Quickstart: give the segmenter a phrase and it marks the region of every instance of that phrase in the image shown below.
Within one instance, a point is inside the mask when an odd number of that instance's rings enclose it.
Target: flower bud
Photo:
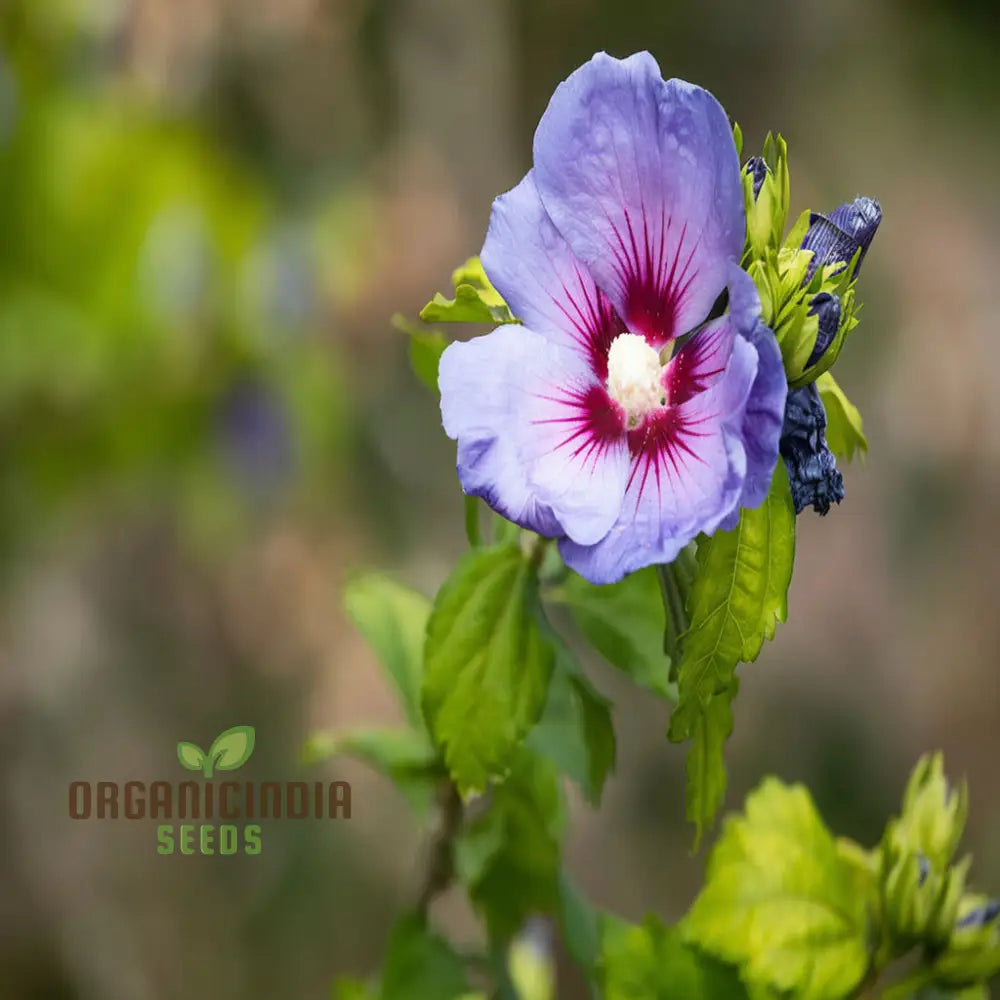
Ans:
[[[934,867],[926,856],[902,850],[892,837],[887,837],[881,849],[881,888],[884,914],[889,933],[901,951],[920,943],[935,948],[944,948],[950,936],[965,888],[971,856],[951,868],[941,869]]]
[[[751,157],[743,166],[743,179],[746,210],[747,237],[753,257],[763,259],[781,247],[787,218],[790,191],[787,161],[787,147],[782,137],[768,134],[764,144],[763,155]]]
[[[779,448],[787,468],[793,501],[797,514],[810,505],[821,515],[828,513],[832,502],[840,503],[844,496],[843,479],[825,439],[826,415],[816,384],[813,382],[801,388],[789,390]]]
[[[927,857],[932,867],[942,869],[949,864],[963,832],[967,813],[967,794],[964,783],[957,789],[950,788],[943,771],[943,759],[939,753],[921,759],[910,778],[904,798],[902,816],[891,824],[890,835],[900,849],[922,854]]]
[[[808,314],[818,316],[818,329],[815,345],[807,362],[807,368],[812,366],[820,359],[834,339],[839,329],[841,318],[841,305],[838,297],[826,292],[820,292],[813,297],[810,303]]]
[[[754,203],[756,202],[765,179],[770,171],[763,157],[759,156],[754,156],[749,159],[744,166],[744,172],[752,178],[752,191]]]
[[[854,274],[858,273],[864,257],[881,221],[882,213],[879,203],[872,198],[858,197],[854,202],[841,205],[827,216],[815,212],[810,215],[810,224],[800,248],[811,251],[813,255],[805,278],[810,279],[818,268],[833,264],[846,266],[860,250]]]
[[[957,915],[945,948],[932,967],[936,978],[948,984],[959,985],[983,981],[1000,972],[1000,902],[978,895],[970,894],[962,897],[957,907]]]

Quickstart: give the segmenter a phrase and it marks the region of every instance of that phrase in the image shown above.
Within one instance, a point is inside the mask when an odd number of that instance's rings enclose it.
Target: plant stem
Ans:
[[[532,543],[529,555],[529,565],[533,571],[537,572],[543,561],[549,544],[552,539],[541,536],[537,536]]]
[[[432,901],[449,887],[454,877],[454,843],[462,823],[463,813],[462,801],[457,788],[452,781],[448,780],[440,786],[438,794],[439,816],[438,827],[430,842],[426,869],[416,905],[416,911],[421,917],[426,918]]]

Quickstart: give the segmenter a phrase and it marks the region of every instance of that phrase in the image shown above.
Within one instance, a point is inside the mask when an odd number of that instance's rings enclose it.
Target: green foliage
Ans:
[[[543,711],[556,651],[543,622],[534,567],[518,547],[504,545],[468,551],[439,592],[427,626],[422,704],[430,731],[462,796],[484,791],[489,781],[503,777],[516,748]]]
[[[420,692],[423,670],[423,646],[431,605],[426,598],[380,574],[366,573],[357,576],[347,584],[344,594],[344,607],[349,616],[375,652],[397,691],[408,721],[417,728],[423,725],[420,703]]]
[[[463,960],[442,937],[430,930],[424,920],[416,916],[405,916],[397,922],[391,933],[384,962],[379,1000],[455,1000],[470,993]]]
[[[765,638],[773,638],[778,622],[786,620],[788,591],[794,559],[795,517],[786,472],[779,460],[768,496],[756,510],[742,509],[736,529],[699,540],[697,573],[688,598],[689,631],[683,638],[683,652],[678,672],[678,704],[671,717],[669,735],[674,741],[695,740],[688,766],[688,816],[696,825],[698,837],[711,822],[722,799],[726,782],[720,747],[733,725],[729,705],[734,693],[734,673],[739,662],[756,660]]]
[[[392,319],[393,326],[409,336],[409,358],[412,369],[422,383],[436,395],[439,395],[438,380],[440,358],[449,342],[440,330],[426,330],[408,320],[400,314],[395,314]]]
[[[528,736],[527,746],[545,756],[581,788],[589,802],[599,805],[605,780],[615,765],[616,745],[610,702],[599,693],[582,672],[569,650],[560,645],[549,689],[548,698],[541,719]]]
[[[452,274],[454,298],[448,299],[439,292],[420,312],[420,318],[425,322],[463,322],[505,324],[518,322],[500,295],[489,281],[477,257],[472,257]]]
[[[768,132],[763,149],[763,158],[768,170],[755,198],[753,192],[753,177],[744,172],[742,176],[747,217],[747,255],[756,258],[763,258],[781,247],[790,201],[790,179],[788,167],[787,144],[780,134],[775,136]]]
[[[563,870],[559,883],[561,904],[559,917],[563,937],[569,955],[581,968],[590,979],[595,975],[601,947],[599,916],[587,901],[569,874]]]
[[[901,815],[888,823],[882,842],[879,865],[883,906],[889,939],[897,950],[903,950],[921,940],[937,948],[944,947],[951,936],[962,905],[971,857],[952,865],[953,857],[963,832],[968,808],[967,790],[964,784],[951,788],[945,776],[941,754],[922,757],[911,776],[904,798]]]
[[[827,415],[826,441],[832,452],[839,458],[850,460],[857,454],[865,455],[868,445],[864,432],[861,414],[848,398],[830,373],[826,372],[817,377],[816,384]]]
[[[671,701],[676,700],[676,689],[669,679],[670,661],[664,653],[665,614],[655,569],[651,567],[631,574],[618,583],[598,587],[572,572],[562,584],[546,592],[547,599],[566,606],[583,635],[610,663],[630,676],[640,685]]]
[[[713,695],[706,707],[697,714],[693,731],[690,736],[691,744],[685,763],[686,783],[685,796],[686,816],[696,827],[694,848],[698,848],[702,837],[724,802],[727,780],[723,750],[733,728],[732,703],[738,691],[739,680],[734,676],[729,686],[723,691]]]
[[[736,970],[697,950],[685,941],[679,928],[664,926],[656,917],[649,917],[639,926],[631,926],[606,915],[602,922],[602,946],[600,962],[600,978],[605,1000],[751,1000]]]
[[[562,906],[561,861],[560,843],[564,825],[564,810],[557,772],[552,765],[522,748],[514,756],[507,780],[493,788],[488,810],[463,831],[456,844],[456,869],[472,901],[485,920],[491,940],[507,940],[534,914],[560,915]]]
[[[388,778],[406,797],[418,813],[425,814],[433,798],[434,786],[444,774],[436,752],[423,730],[402,729],[358,728],[338,732],[322,731],[313,734],[307,742],[302,755],[304,765],[314,765],[334,756],[347,755],[363,761]]]
[[[747,799],[745,815],[729,819],[709,861],[705,885],[683,924],[686,939],[726,962],[739,965],[745,982],[792,994],[800,1000],[840,1000],[850,995],[863,979],[870,965],[871,919],[868,902],[871,894],[862,869],[845,861],[804,788],[768,779]]]

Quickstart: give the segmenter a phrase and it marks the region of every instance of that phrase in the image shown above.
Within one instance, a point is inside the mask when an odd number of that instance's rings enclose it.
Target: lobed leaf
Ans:
[[[770,777],[748,797],[744,814],[730,819],[709,859],[706,884],[683,923],[686,940],[722,960],[740,966],[743,979],[750,984],[793,995],[799,1000],[840,1000],[851,995],[867,973],[871,959],[870,872],[845,860],[818,814],[806,789],[800,786],[787,786]]]

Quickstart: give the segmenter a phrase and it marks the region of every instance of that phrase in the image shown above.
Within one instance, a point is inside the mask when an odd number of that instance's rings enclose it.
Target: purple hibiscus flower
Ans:
[[[458,472],[463,488],[524,528],[558,539],[564,562],[594,583],[610,583],[643,566],[671,561],[697,534],[735,525],[740,506],[754,507],[764,501],[776,462],[787,388],[776,337],[760,320],[760,305],[753,282],[738,266],[745,239],[745,214],[738,158],[727,116],[712,94],[679,80],[664,81],[653,57],[644,52],[621,61],[599,53],[558,87],[534,135],[533,168],[517,187],[496,200],[481,257],[486,273],[523,325],[504,325],[489,335],[449,346],[441,360],[439,381],[444,428],[458,443]],[[728,289],[728,313],[704,323],[718,297]]]

